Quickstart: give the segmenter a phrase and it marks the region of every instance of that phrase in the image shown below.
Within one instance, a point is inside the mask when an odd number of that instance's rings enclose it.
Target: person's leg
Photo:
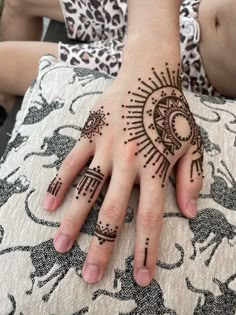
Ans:
[[[23,96],[27,89],[30,85],[37,75],[38,66],[40,58],[45,54],[50,54],[58,56],[58,44],[54,43],[38,42],[1,42],[0,46],[0,103],[8,112],[14,104],[14,99],[15,95]]]
[[[11,41],[9,40],[25,41],[32,40],[30,41],[40,40],[42,33],[42,18],[47,17],[58,21],[63,23],[64,20],[59,0],[5,0],[5,4],[2,15],[1,22],[1,39],[4,41]]]

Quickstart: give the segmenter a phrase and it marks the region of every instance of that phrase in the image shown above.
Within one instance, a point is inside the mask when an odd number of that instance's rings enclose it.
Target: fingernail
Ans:
[[[83,276],[84,280],[88,283],[94,283],[100,280],[100,268],[98,266],[91,264],[86,264],[85,267],[83,274]]]
[[[196,217],[197,211],[197,199],[191,199],[188,204],[187,209],[186,211],[189,216],[193,218]]]
[[[138,285],[142,286],[146,286],[149,285],[152,279],[151,278],[151,274],[150,270],[149,270],[146,268],[141,268],[137,271],[135,279],[138,284]]]
[[[55,249],[59,252],[66,252],[70,250],[70,245],[71,241],[69,237],[63,234],[59,234],[59,235],[55,237],[54,242]]]
[[[51,210],[55,200],[55,197],[53,196],[49,193],[47,193],[43,202],[43,209],[47,210]]]

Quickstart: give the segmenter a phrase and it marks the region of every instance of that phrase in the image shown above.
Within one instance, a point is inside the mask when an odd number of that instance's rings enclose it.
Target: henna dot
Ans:
[[[107,114],[108,115],[110,115],[109,111]]]
[[[92,140],[90,140],[90,143],[92,143]]]
[[[126,106],[122,105],[123,108]]]
[[[129,121],[128,123],[127,121],[127,125],[130,125]]]
[[[106,226],[109,226],[109,224],[106,224]]]
[[[138,78],[138,81],[141,81],[141,78]]]
[[[125,141],[124,144],[127,144],[127,141]]]
[[[123,119],[126,117],[123,115],[122,118]]]
[[[101,110],[102,109],[105,107],[101,106]]]
[[[123,131],[126,131],[126,128],[123,128]]]
[[[132,134],[134,133],[130,133],[130,136],[134,135]]]
[[[83,196],[86,196],[86,193],[83,193]]]
[[[106,125],[107,126],[109,126],[108,122]]]
[[[164,188],[164,184],[162,184],[162,188]]]
[[[155,163],[151,164],[154,166],[155,166]]]
[[[138,154],[138,152],[135,152],[135,156],[139,155]]]
[[[102,135],[102,133],[99,134]]]
[[[148,166],[145,165],[142,167],[146,168]]]
[[[99,225],[100,224],[103,222],[99,221]]]
[[[131,91],[128,91],[128,94],[131,94]]]
[[[155,178],[154,174],[152,177],[153,178]]]
[[[154,66],[152,69],[153,70],[155,70]]]
[[[79,199],[78,195],[76,198],[77,199]]]
[[[191,179],[191,182],[193,182],[193,179]]]

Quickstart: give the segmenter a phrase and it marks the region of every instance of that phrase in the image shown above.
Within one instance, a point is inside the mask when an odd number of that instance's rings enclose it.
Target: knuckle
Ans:
[[[77,224],[75,218],[73,218],[69,216],[68,216],[66,217],[65,217],[60,226],[60,230],[62,231],[69,232],[71,234],[77,233],[78,227],[78,222]]]
[[[146,228],[151,230],[155,230],[161,226],[162,226],[163,222],[163,217],[159,210],[154,210],[150,209],[142,212],[139,215],[139,221],[142,226]]]
[[[135,142],[128,142],[126,145],[126,150],[122,150],[124,155],[123,154],[124,166],[129,167],[132,165],[133,161],[136,160],[137,156],[135,154],[137,151],[137,146]]]
[[[70,169],[74,167],[76,163],[75,164],[75,160],[72,154],[69,154],[62,163],[61,167],[65,169]]]
[[[104,207],[104,208],[102,212],[106,219],[107,218],[108,218],[112,220],[112,222],[115,222],[120,219],[121,215],[121,207],[119,203],[117,202],[111,202],[109,206]]]

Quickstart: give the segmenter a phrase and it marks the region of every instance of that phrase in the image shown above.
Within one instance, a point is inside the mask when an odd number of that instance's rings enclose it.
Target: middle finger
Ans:
[[[95,231],[95,234],[92,240],[85,263],[83,267],[83,277],[86,282],[90,283],[94,283],[100,280],[103,275],[114,245],[115,240],[124,220],[125,214],[135,177],[135,170],[130,168],[122,169],[115,168],[112,173],[112,176],[107,194],[99,214],[98,220]]]

